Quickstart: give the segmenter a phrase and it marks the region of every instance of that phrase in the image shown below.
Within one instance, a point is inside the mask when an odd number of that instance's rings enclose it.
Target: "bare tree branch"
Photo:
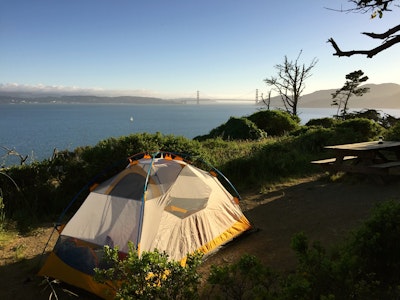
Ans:
[[[375,39],[384,39],[391,38],[393,34],[400,30],[400,24],[390,29],[385,32],[380,34],[372,33],[363,32],[362,34],[363,34]],[[395,35],[394,37],[396,37]]]
[[[8,156],[14,155],[19,157],[20,159],[20,165],[24,165],[26,160],[27,160],[28,156],[27,154],[25,157],[20,154],[15,150],[14,149],[10,149],[4,146],[0,146],[2,148],[7,152],[6,155],[10,155]]]
[[[356,7],[352,9],[349,9],[349,11],[357,11],[364,12],[378,10],[376,9],[383,11],[391,11],[390,6],[394,0],[349,0],[349,2],[353,3]]]
[[[400,35],[398,35],[388,40],[379,46],[369,50],[360,50],[342,51],[338,46],[334,40],[333,38],[328,39],[328,42],[331,43],[336,52],[332,55],[335,55],[340,57],[345,56],[350,56],[358,54],[365,55],[369,58],[371,58],[386,49],[389,48],[395,44],[400,43]]]
[[[383,33],[363,32],[362,34],[374,39],[380,39],[385,41],[381,45],[369,50],[360,50],[342,51],[332,37],[328,41],[336,51],[336,52],[332,54],[340,57],[345,56],[349,57],[356,54],[365,55],[369,58],[371,58],[386,49],[400,42],[400,35],[395,34],[400,31],[400,24],[390,29]],[[381,19],[384,11],[391,11],[390,5],[398,7],[400,6],[395,3],[399,0],[348,0],[348,2],[352,3],[355,7],[339,11],[344,12],[359,12],[364,13],[372,11],[371,19],[377,16]]]

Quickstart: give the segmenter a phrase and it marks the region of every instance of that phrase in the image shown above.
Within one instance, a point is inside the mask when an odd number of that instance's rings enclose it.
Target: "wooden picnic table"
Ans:
[[[317,164],[329,171],[338,171],[382,175],[400,175],[400,141],[374,141],[370,142],[366,142],[338,145],[324,147],[331,151],[334,157],[328,159],[313,161],[312,163]]]

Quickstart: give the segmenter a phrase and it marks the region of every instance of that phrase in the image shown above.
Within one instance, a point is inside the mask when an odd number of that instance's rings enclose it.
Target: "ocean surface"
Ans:
[[[27,162],[38,161],[51,157],[54,149],[71,151],[80,146],[92,146],[109,137],[118,137],[141,132],[169,134],[191,138],[208,133],[212,129],[226,122],[231,116],[240,117],[250,115],[261,108],[252,104],[223,104],[191,105],[140,105],[72,104],[5,104],[0,106],[0,165],[19,164],[19,158],[7,155],[7,149],[14,150],[23,156],[29,155]],[[328,108],[305,108],[298,111],[303,125],[312,118],[331,117],[336,113],[336,109]],[[384,110],[385,112],[400,118],[400,110]]]

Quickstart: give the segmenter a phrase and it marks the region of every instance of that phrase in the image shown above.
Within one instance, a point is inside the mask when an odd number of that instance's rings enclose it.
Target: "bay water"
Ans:
[[[123,104],[19,104],[2,104],[0,108],[0,165],[19,164],[19,158],[8,155],[6,149],[13,150],[24,156],[29,155],[27,162],[38,161],[51,157],[54,149],[71,151],[80,146],[92,146],[109,137],[119,137],[142,132],[154,133],[159,132],[165,135],[171,134],[191,139],[199,135],[207,134],[212,129],[226,122],[231,116],[236,117],[248,116],[261,108],[253,104],[217,104],[183,105],[159,104],[155,105]],[[310,119],[332,116],[336,113],[335,109],[329,108],[305,108],[300,110],[299,116],[304,124]],[[400,116],[400,110],[390,110],[386,112],[395,116]]]

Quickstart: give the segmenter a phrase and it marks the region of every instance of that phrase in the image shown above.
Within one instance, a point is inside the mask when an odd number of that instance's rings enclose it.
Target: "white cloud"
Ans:
[[[106,89],[99,87],[91,87],[87,88],[76,86],[48,85],[40,83],[34,85],[14,83],[0,83],[0,92],[8,92],[25,93],[41,95],[61,96],[62,95],[88,95],[112,97],[119,96],[131,96],[154,97],[164,99],[189,98],[196,99],[196,91],[190,92],[182,92],[178,93],[174,92],[164,92],[142,89],[119,89],[121,90],[113,89]],[[224,93],[214,93],[210,94],[200,91],[200,98],[212,99],[216,100],[221,99],[229,99],[242,100],[253,99],[254,97],[255,90],[241,95],[236,95]]]
[[[35,93],[41,94],[72,95],[85,95],[108,96],[133,96],[156,97],[162,97],[162,95],[156,92],[148,90],[107,90],[102,88],[94,87],[88,88],[84,88],[77,86],[48,85],[42,84],[31,85],[15,83],[0,83],[0,91],[5,92]]]

